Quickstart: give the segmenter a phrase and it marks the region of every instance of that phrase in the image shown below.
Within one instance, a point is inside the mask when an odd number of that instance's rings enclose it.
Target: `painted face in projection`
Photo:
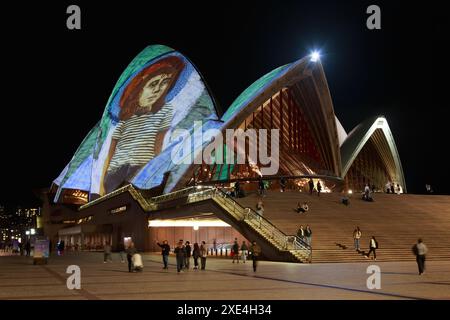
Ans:
[[[147,108],[151,108],[156,101],[160,98],[162,94],[164,94],[171,82],[172,74],[160,74],[148,80],[141,92],[138,102],[140,107]]]

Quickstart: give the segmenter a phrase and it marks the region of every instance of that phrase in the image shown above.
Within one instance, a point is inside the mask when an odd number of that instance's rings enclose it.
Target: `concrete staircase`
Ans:
[[[373,234],[379,243],[380,247],[377,251],[377,261],[413,261],[415,257],[410,249],[420,236],[429,249],[428,260],[450,260],[450,196],[404,194],[400,195],[388,194],[374,194],[375,202],[366,202],[361,200],[359,195],[350,196],[350,206],[345,206],[340,203],[341,194],[335,193],[321,194],[320,198],[316,194],[312,195],[291,191],[281,193],[277,191],[268,191],[267,196],[263,198],[265,208],[264,216],[286,234],[295,234],[300,225],[305,226],[309,224],[313,232],[312,241],[312,262],[349,262],[366,261],[365,256],[354,251],[352,234],[355,227],[359,226],[363,234],[361,241],[361,249],[367,252],[370,238]],[[242,206],[254,208],[259,198],[257,194],[251,194],[246,197],[237,199]],[[294,211],[298,202],[307,201],[310,210],[305,214],[299,214]]]
[[[225,193],[218,189],[214,188],[189,187],[175,192],[147,199],[149,208],[149,212],[156,211],[162,212],[171,208],[178,208],[182,206],[197,204],[207,201],[212,201],[220,211],[215,210],[216,214],[225,213],[224,219],[244,235],[252,235],[252,239],[256,237],[263,241],[260,245],[268,245],[269,250],[265,250],[265,256],[274,260],[289,261],[306,263],[311,261],[311,252],[310,247],[299,238],[295,236],[295,232],[291,234],[285,234],[267,219],[261,216],[251,208],[245,208],[232,198],[228,197]]]

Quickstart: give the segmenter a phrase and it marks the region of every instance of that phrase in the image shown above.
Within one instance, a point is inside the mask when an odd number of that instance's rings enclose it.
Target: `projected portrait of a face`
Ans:
[[[119,122],[113,132],[110,147],[104,164],[102,178],[100,185],[100,194],[109,193],[118,187],[125,181],[130,181],[142,167],[161,152],[164,137],[169,128],[174,114],[172,106],[166,102],[166,97],[175,84],[184,66],[184,62],[177,56],[169,56],[144,69],[135,76],[125,89],[120,100],[120,107]]]

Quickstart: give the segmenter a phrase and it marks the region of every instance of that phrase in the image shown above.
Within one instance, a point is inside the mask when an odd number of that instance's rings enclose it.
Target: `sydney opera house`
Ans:
[[[308,180],[321,181],[324,192],[362,192],[366,184],[377,190],[383,190],[387,182],[398,184],[407,192],[401,163],[394,139],[386,118],[376,115],[363,121],[347,133],[335,115],[332,99],[321,63],[306,57],[271,71],[254,82],[221,114],[205,80],[188,58],[167,46],[153,45],[146,48],[132,61],[119,78],[106,105],[101,119],[86,136],[70,161],[55,180],[46,196],[45,211],[47,215],[46,233],[53,238],[65,239],[67,244],[87,249],[110,240],[115,248],[120,241],[132,241],[142,250],[149,251],[156,250],[155,240],[168,239],[171,244],[180,239],[206,241],[212,245],[231,242],[235,238],[260,241],[267,259],[308,262],[309,249],[307,244],[295,237],[286,235],[265,218],[258,215],[253,209],[241,205],[225,192],[237,181],[247,194],[257,191],[259,177],[266,181],[269,189],[279,190],[280,178],[284,177],[288,189],[297,192],[308,192]],[[268,165],[258,158],[244,162],[222,160],[237,147],[227,142],[219,149],[209,147],[229,129],[257,129],[256,141],[247,138],[244,149],[248,160],[250,145],[266,138],[271,153],[274,145],[271,129],[278,129],[277,143],[277,171],[270,174],[261,174]],[[193,141],[182,138],[187,133],[192,135],[203,134],[203,139]],[[213,161],[206,162],[202,155],[208,151]],[[267,129],[268,136],[259,137],[260,129]]]

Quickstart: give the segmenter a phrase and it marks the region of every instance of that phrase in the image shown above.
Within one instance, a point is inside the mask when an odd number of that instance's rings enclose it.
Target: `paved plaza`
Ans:
[[[103,264],[103,253],[85,252],[81,253],[69,253],[63,256],[52,256],[47,265],[32,265],[32,258],[17,256],[0,256],[0,299],[151,299],[174,300],[205,299],[243,300],[254,299],[279,299],[286,300],[311,299],[450,299],[450,262],[431,261],[427,263],[427,272],[419,277],[415,262],[382,262],[370,261],[359,263],[317,264],[300,264],[260,261],[257,272],[253,272],[251,262],[234,264],[229,259],[207,258],[207,270],[189,270],[177,275],[174,257],[170,257],[170,270],[162,270],[161,256],[157,254],[144,254],[145,267],[143,273],[128,273],[127,263],[121,263],[118,254],[113,254],[113,262]],[[81,269],[81,290],[69,290],[66,285],[69,275],[65,271],[69,265],[78,265]],[[377,264],[381,269],[381,289],[368,289],[366,282],[370,274],[365,273],[370,264]]]

